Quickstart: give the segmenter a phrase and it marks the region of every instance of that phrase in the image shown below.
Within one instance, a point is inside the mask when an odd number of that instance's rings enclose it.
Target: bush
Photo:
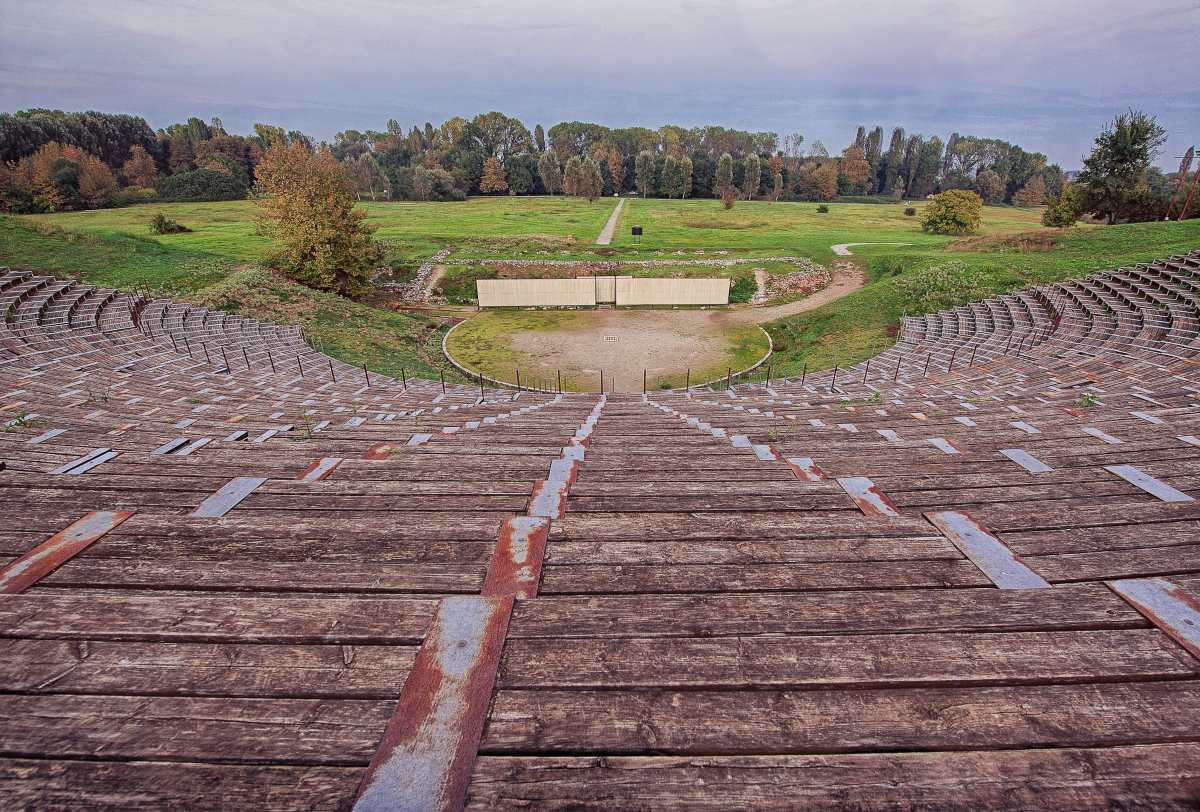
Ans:
[[[979,229],[982,219],[982,200],[976,192],[963,189],[954,189],[934,195],[921,221],[922,229],[930,234],[963,235],[975,233]]]
[[[152,218],[150,224],[150,229],[152,233],[159,235],[182,233],[190,233],[191,229],[175,221],[168,218],[163,213],[157,213]]]
[[[729,292],[729,301],[732,303],[745,303],[749,302],[757,290],[757,282],[753,275],[739,277],[734,279]]]
[[[129,187],[118,190],[112,197],[112,204],[115,206],[127,206],[150,201],[157,198],[157,193],[154,188],[142,187]]]
[[[916,215],[916,209],[913,207],[906,207],[904,210],[904,216],[912,217]]]
[[[1051,198],[1049,205],[1044,211],[1041,219],[1044,226],[1064,228],[1073,226],[1079,217],[1079,203],[1078,196],[1073,187],[1066,185],[1060,198]]]
[[[160,179],[155,186],[161,199],[176,201],[216,201],[244,199],[248,191],[247,185],[238,178],[210,169],[198,169],[179,173]]]
[[[980,300],[992,294],[992,290],[985,275],[980,270],[969,268],[961,262],[953,261],[907,273],[897,279],[896,283],[908,305],[910,311],[919,314],[939,311],[972,301]]]
[[[829,213],[829,206],[825,204],[820,204],[817,208],[817,213]]]

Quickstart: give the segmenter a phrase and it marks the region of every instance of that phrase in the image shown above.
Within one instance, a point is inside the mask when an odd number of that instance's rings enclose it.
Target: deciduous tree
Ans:
[[[1083,168],[1077,179],[1082,195],[1083,210],[1106,217],[1111,224],[1128,217],[1147,188],[1147,171],[1166,138],[1166,131],[1151,117],[1136,110],[1118,117],[1097,136],[1093,150],[1083,163]]]
[[[625,174],[624,158],[615,147],[609,149],[606,160],[607,166],[611,180],[613,191],[619,194],[623,191],[624,178]]]
[[[504,167],[500,160],[493,155],[484,161],[483,174],[480,184],[480,190],[482,194],[504,193],[508,192],[509,188]]]
[[[130,158],[123,164],[122,172],[128,183],[134,186],[143,187],[152,187],[157,175],[157,167],[155,161],[141,145],[134,145],[131,149]]]
[[[747,200],[751,200],[757,195],[761,179],[761,165],[759,157],[756,153],[750,153],[745,160],[745,173],[743,183],[743,194]]]
[[[933,196],[931,203],[926,208],[921,223],[923,230],[937,234],[960,235],[970,234],[978,231],[982,218],[982,201],[978,194],[973,191],[961,189],[954,189]]]
[[[635,172],[637,189],[640,196],[647,197],[655,192],[655,154],[650,150],[641,150],[635,158]]]
[[[543,151],[538,160],[538,171],[541,178],[543,187],[548,194],[554,195],[562,191],[563,179],[557,156],[553,151]]]
[[[1041,175],[1037,175],[1027,181],[1014,197],[1015,205],[1025,208],[1031,208],[1044,205],[1046,197],[1046,184]]]
[[[734,185],[733,157],[727,152],[719,158],[713,184],[713,194],[723,200],[727,193],[732,193]]]
[[[327,149],[312,154],[303,143],[295,142],[286,146],[278,144],[267,151],[257,168],[257,183],[262,194],[258,224],[261,233],[276,240],[281,249],[272,260],[288,276],[311,287],[347,295],[361,295],[369,290],[371,274],[382,259],[382,250],[372,237],[373,229],[365,223],[365,211],[356,210],[352,183]]]

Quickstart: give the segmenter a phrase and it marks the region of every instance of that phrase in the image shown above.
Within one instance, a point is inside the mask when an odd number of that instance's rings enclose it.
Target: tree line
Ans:
[[[127,204],[147,200],[242,200],[255,185],[258,164],[272,144],[297,145],[310,151],[327,150],[347,176],[359,200],[460,200],[478,194],[542,195],[563,193],[588,198],[629,193],[670,198],[721,198],[727,206],[737,199],[824,201],[843,199],[870,201],[917,199],[957,188],[976,192],[987,203],[1035,206],[1062,198],[1067,175],[1043,155],[999,139],[952,133],[946,138],[906,132],[904,128],[859,127],[853,140],[834,156],[818,141],[808,145],[801,133],[753,132],[719,127],[612,128],[578,120],[530,130],[519,119],[494,111],[405,129],[393,119],[381,130],[344,130],[329,143],[318,144],[302,133],[257,123],[249,135],[228,134],[218,118],[207,122],[195,117],[155,131],[141,117],[94,112],[74,113],[39,109],[0,114],[0,208],[14,212],[57,210]],[[1122,219],[1150,219],[1159,214],[1180,181],[1148,165],[1139,171],[1140,204],[1120,209]]]

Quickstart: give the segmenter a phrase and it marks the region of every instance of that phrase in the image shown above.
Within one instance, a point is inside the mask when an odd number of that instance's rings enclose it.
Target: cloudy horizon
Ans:
[[[436,4],[358,0],[340,5],[310,2],[110,0],[102,5],[66,0],[0,1],[0,111],[40,107],[138,114],[157,129],[192,116],[221,118],[229,132],[247,133],[257,121],[301,130],[323,141],[344,129],[382,129],[390,117],[407,127],[495,109],[520,118],[529,127],[579,119],[614,126],[703,125],[804,134],[808,145],[820,139],[832,153],[852,141],[858,124],[945,137],[951,132],[1006,139],[1075,170],[1103,124],[1131,107],[1155,115],[1170,135],[1157,163],[1172,171],[1186,146],[1200,140],[1200,96],[1186,83],[1200,72],[1200,52],[1191,42],[1200,26],[1200,0],[1148,2],[1134,8],[1115,0],[992,3],[919,0],[904,4],[851,0],[789,3],[784,0],[674,0],[649,4],[614,0],[603,8],[573,0],[549,8],[532,0],[450,0]]]

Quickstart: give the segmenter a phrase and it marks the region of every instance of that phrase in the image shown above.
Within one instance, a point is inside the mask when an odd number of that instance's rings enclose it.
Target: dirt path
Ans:
[[[890,245],[899,246],[912,245],[911,243],[893,242],[858,242],[854,243],[848,243],[832,245],[831,249],[834,254],[841,256],[851,256],[853,253],[848,249],[853,246],[870,245]]]
[[[729,314],[731,319],[743,323],[763,323],[787,316],[794,315],[817,308],[862,288],[868,282],[865,273],[854,263],[847,261],[835,262],[833,281],[825,288],[803,299],[771,307],[742,308]]]
[[[424,286],[422,301],[428,301],[437,284],[447,271],[445,265],[435,265],[429,277]]]
[[[767,271],[757,267],[754,272],[756,283],[756,293],[751,297],[750,304],[753,306],[761,305],[768,298],[768,283],[769,275]]]
[[[596,241],[596,245],[609,245],[614,237],[616,227],[625,202],[625,198],[621,198],[618,202]]]

